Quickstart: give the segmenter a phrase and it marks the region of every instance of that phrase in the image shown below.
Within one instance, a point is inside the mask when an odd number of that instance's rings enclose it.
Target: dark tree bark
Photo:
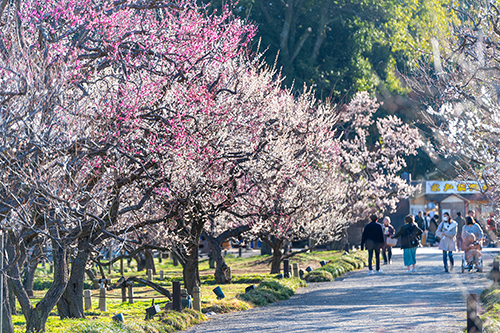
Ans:
[[[10,313],[13,315],[17,315],[16,298],[13,289],[14,288],[8,287],[8,297],[10,309]]]
[[[61,319],[68,318],[85,318],[83,304],[84,279],[86,264],[90,253],[89,240],[87,239],[81,239],[78,244],[78,252],[71,265],[71,271],[69,280],[65,290],[61,298],[57,304],[59,315]]]
[[[186,261],[181,263],[183,267],[183,273],[184,285],[187,290],[189,294],[192,294],[193,288],[199,286],[200,286],[199,269],[199,258],[198,254],[199,248],[199,241],[195,242],[191,242],[190,246],[188,247],[188,251],[186,257]]]
[[[9,299],[9,290],[7,280],[7,278],[4,274],[3,284],[2,299],[3,301],[1,305],[1,308],[3,312],[2,315],[3,316],[2,323],[1,332],[4,333],[14,333],[14,331],[11,314],[11,307]]]
[[[56,305],[64,291],[68,282],[67,251],[67,245],[55,240],[52,240],[52,244],[54,265],[53,283],[42,300],[33,306],[23,285],[21,279],[20,267],[17,263],[11,264],[10,273],[9,286],[13,288],[15,294],[21,306],[26,322],[26,332],[44,332],[47,319],[51,311]],[[7,250],[10,258],[15,258],[17,252],[15,248],[17,245],[17,240],[13,239],[7,244]],[[54,233],[54,237],[59,238],[58,231],[54,228],[50,233]]]
[[[283,259],[283,255],[281,251],[284,243],[284,241],[276,238],[270,239],[266,236],[265,235],[261,235],[261,239],[269,245],[273,250],[273,252],[271,260],[271,274],[276,274],[280,273],[280,266],[281,262]]]
[[[154,255],[152,251],[148,249],[144,251],[145,263],[145,269],[152,269],[154,275],[156,272],[154,260]]]
[[[136,261],[137,266],[137,270],[138,272],[142,271],[146,269],[146,260],[144,254],[141,253],[134,257],[134,258]]]
[[[95,275],[93,271],[90,269],[86,269],[85,272],[90,280],[92,281],[93,285],[94,288],[97,289],[99,288],[99,284],[98,280]]]
[[[207,240],[209,245],[212,252],[212,256],[216,262],[216,269],[214,275],[216,283],[221,284],[227,284],[231,283],[231,277],[229,273],[230,271],[228,267],[222,254],[222,243],[229,238],[238,236],[244,232],[250,230],[249,225],[244,225],[233,229],[227,230],[215,238],[206,232],[202,233]]]
[[[184,285],[190,295],[192,294],[193,288],[199,286],[200,286],[199,269],[198,267],[199,263],[199,241],[204,227],[205,219],[192,219],[189,231],[185,229],[183,231],[185,239],[190,241],[182,248],[177,248],[173,249],[177,256],[183,268],[183,273]]]
[[[42,249],[40,245],[37,245],[34,249],[30,259],[24,269],[23,280],[23,285],[29,297],[33,297],[33,287],[36,269],[42,259],[41,255]]]

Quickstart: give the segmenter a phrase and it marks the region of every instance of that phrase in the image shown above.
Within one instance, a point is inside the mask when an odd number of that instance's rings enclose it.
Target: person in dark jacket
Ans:
[[[368,251],[368,257],[369,275],[373,274],[372,263],[373,255],[375,251],[376,269],[376,273],[378,274],[382,273],[380,266],[380,250],[384,243],[384,237],[383,230],[381,225],[377,223],[377,216],[374,214],[370,216],[371,222],[366,225],[363,231],[361,243],[361,247],[362,251],[365,247]]]
[[[414,221],[414,215],[407,215],[404,220],[405,220],[405,224],[400,229],[392,238],[396,238],[401,236],[401,247],[404,252],[404,264],[407,268],[409,273],[415,273],[416,271],[415,264],[416,266],[416,250],[419,244],[419,237],[423,231],[418,227]]]

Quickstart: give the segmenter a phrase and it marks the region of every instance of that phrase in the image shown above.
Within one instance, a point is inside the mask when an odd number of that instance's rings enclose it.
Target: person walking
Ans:
[[[443,258],[444,268],[445,272],[453,271],[454,261],[453,255],[453,251],[456,251],[456,247],[457,223],[450,217],[448,212],[443,213],[443,221],[439,225],[437,230],[437,234],[441,239],[439,243],[439,249],[443,251]],[[448,269],[448,257],[450,264]]]
[[[390,217],[386,216],[383,221],[384,235],[384,244],[382,248],[382,256],[384,261],[383,265],[391,264],[392,256],[392,246],[387,245],[387,238],[390,237],[395,234],[395,230],[393,226],[391,225],[391,221]]]
[[[377,223],[378,217],[374,214],[370,216],[371,222],[366,225],[363,231],[361,243],[361,247],[362,251],[365,247],[368,251],[368,257],[369,275],[374,274],[373,270],[372,265],[373,254],[375,253],[376,268],[376,273],[379,274],[383,272],[380,268],[380,250],[384,243],[384,236],[383,231],[381,225]]]
[[[416,273],[417,271],[415,266],[416,264],[416,251],[419,244],[419,237],[423,231],[415,224],[413,215],[408,215],[404,218],[405,223],[396,234],[390,238],[396,238],[401,237],[401,247],[404,252],[404,264],[407,268],[407,273]]]

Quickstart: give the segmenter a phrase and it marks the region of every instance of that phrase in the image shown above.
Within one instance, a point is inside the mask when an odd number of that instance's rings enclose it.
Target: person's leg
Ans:
[[[415,247],[411,249],[412,251],[412,259],[413,265],[412,265],[413,267],[412,272],[416,273],[416,255],[417,247]]]
[[[451,251],[449,251],[448,254],[449,259],[450,263],[450,269],[453,270],[454,262],[453,252]]]
[[[387,247],[388,253],[388,264],[390,264],[392,260],[392,247],[388,246],[390,247]]]
[[[380,269],[380,249],[375,249],[376,263],[376,270],[379,271]]]
[[[443,260],[445,272],[449,271],[448,270],[447,263],[447,251],[444,251],[443,249]]]
[[[382,247],[382,255],[384,263],[385,264],[389,263],[388,262],[388,260],[386,252],[388,248],[391,248],[387,246],[383,246],[385,247]]]
[[[368,252],[368,267],[371,272],[372,270],[372,265],[373,253],[373,249],[369,249]]]

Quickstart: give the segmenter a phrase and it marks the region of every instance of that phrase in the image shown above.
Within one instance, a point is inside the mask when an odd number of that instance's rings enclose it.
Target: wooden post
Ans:
[[[104,286],[101,286],[100,289],[99,303],[99,307],[100,311],[104,311],[103,312],[107,311],[106,304],[106,290]]]
[[[113,255],[112,248],[110,248],[108,254],[109,263],[108,270],[108,274],[111,275],[112,271],[112,266],[111,262],[113,258]]]
[[[181,311],[181,289],[180,282],[178,281],[173,281],[173,291],[172,295],[173,303],[173,310],[177,311]]]
[[[193,290],[193,309],[196,311],[201,311],[201,291],[200,287],[194,287]]]
[[[122,299],[122,303],[125,303],[127,300],[127,292],[125,283],[122,283],[121,287]]]
[[[92,309],[91,292],[91,290],[85,290],[84,293],[84,300],[85,310],[89,310]]]
[[[152,281],[153,279],[152,277],[153,273],[152,269],[148,269],[147,272],[147,277],[148,281]]]
[[[128,290],[129,304],[134,304],[134,300],[133,287],[133,283],[129,284],[128,285]]]
[[[158,262],[161,263],[162,263],[162,255],[163,255],[161,251],[159,251],[158,254]]]
[[[299,268],[298,263],[293,263],[293,277],[298,278],[299,276]]]
[[[162,282],[164,279],[164,271],[162,270],[160,270],[159,274],[159,278]]]
[[[241,257],[242,257],[242,249],[243,248],[239,247],[238,252],[238,256]]]
[[[284,259],[283,262],[283,275],[285,278],[289,277],[289,259]]]
[[[478,295],[476,294],[468,294],[467,297],[467,332],[470,333],[477,333],[482,332],[482,323],[481,319],[477,316],[477,307]]]

